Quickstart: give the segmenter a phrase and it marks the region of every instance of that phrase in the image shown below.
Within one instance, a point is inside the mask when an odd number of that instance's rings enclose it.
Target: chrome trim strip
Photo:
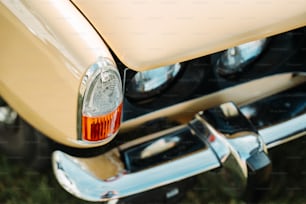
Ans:
[[[258,131],[268,148],[272,148],[285,143],[303,136],[306,135],[306,114],[301,115],[297,117],[273,126],[265,128],[264,128]]]
[[[233,165],[233,160],[229,163],[229,157],[234,158],[235,165],[239,165],[238,171],[244,178],[248,178],[248,167],[255,170],[253,167],[269,165],[270,161],[268,159],[260,165],[252,160],[257,155],[266,155],[266,147],[264,142],[250,122],[233,102],[228,102],[217,107],[202,111],[195,116],[200,121],[209,132],[209,133],[203,136],[207,140],[218,156],[221,162],[223,167],[229,167]],[[209,137],[213,137],[213,139],[209,139]]]
[[[91,65],[83,76],[80,84],[78,97],[77,110],[77,138],[80,142],[82,139],[82,112],[83,104],[85,93],[87,89],[87,82],[92,76],[99,68],[98,64],[94,64],[92,65]]]
[[[211,149],[208,148],[186,157],[170,162],[142,171],[130,174],[123,172],[118,173],[116,176],[107,180],[99,180],[81,165],[78,163],[77,159],[59,151],[55,151],[53,154],[53,169],[58,182],[69,192],[79,198],[90,201],[108,201],[113,199],[120,198],[138,193],[181,180],[216,168],[220,166],[220,163]]]

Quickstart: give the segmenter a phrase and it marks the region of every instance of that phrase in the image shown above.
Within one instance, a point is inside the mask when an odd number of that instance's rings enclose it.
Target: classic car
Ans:
[[[0,149],[12,159],[24,161],[31,167],[42,168],[49,162],[52,166],[56,178],[63,188],[80,199],[91,201],[108,201],[114,204],[119,200],[191,178],[196,175],[215,171],[225,183],[236,189],[236,194],[256,194],[256,189],[268,185],[272,162],[267,150],[305,135],[306,119],[306,68],[306,2],[302,0],[289,1],[283,0],[244,1],[198,0],[191,1],[173,0],[139,1],[131,0],[0,0],[1,45],[0,76]],[[161,194],[166,200],[174,198],[180,193],[180,187],[173,187]]]

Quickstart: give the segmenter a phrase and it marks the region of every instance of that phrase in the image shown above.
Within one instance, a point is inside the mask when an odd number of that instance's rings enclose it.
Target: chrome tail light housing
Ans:
[[[123,97],[121,77],[113,60],[108,58],[99,58],[97,62],[95,63],[88,69],[83,77],[80,87],[78,106],[77,129],[78,139],[80,142],[93,143],[107,143],[116,135],[119,129],[121,121]]]

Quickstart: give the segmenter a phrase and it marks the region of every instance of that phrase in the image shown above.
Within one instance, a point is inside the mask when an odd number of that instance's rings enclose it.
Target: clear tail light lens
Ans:
[[[115,64],[113,61],[107,58],[101,58],[87,70],[86,74],[84,75],[80,89],[79,105],[78,110],[78,139],[87,142],[94,142],[105,143],[111,140],[117,133],[119,129],[121,121],[122,107],[123,96],[122,89],[122,84],[120,76]]]

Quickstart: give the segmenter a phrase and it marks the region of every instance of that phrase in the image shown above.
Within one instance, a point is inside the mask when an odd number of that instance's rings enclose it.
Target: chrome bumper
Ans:
[[[271,162],[268,156],[268,149],[305,135],[306,131],[306,101],[303,93],[306,89],[305,83],[290,90],[280,92],[247,104],[238,106],[231,102],[224,103],[218,106],[201,111],[188,123],[163,131],[143,137],[120,146],[102,155],[89,158],[78,158],[59,151],[53,152],[53,168],[58,182],[69,192],[79,198],[90,201],[108,201],[132,195],[168,184],[202,173],[216,169],[224,169],[240,182],[240,186],[244,188],[248,185],[248,178],[251,172],[259,174],[264,173],[269,174],[271,167]],[[274,104],[278,109],[275,118],[270,118],[269,108],[273,109]]]

